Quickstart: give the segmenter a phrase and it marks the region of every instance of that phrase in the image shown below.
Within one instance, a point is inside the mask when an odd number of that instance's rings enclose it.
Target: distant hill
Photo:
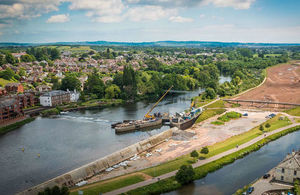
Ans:
[[[146,42],[119,42],[97,41],[85,41],[83,42],[65,42],[43,43],[8,43],[10,42],[4,43],[0,43],[0,47],[17,46],[21,47],[24,46],[31,46],[54,45],[88,45],[111,46],[144,46],[157,47],[161,46],[170,47],[268,47],[291,46],[300,46],[300,43],[252,43],[230,42],[221,42],[199,41],[168,41]]]

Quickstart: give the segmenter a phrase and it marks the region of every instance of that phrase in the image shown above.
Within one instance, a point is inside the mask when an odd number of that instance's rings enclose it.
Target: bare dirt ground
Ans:
[[[300,104],[300,61],[294,61],[287,64],[280,65],[272,67],[267,70],[267,78],[264,84],[259,87],[252,90],[234,99],[249,100],[257,100],[270,101],[279,102],[296,103]],[[245,102],[240,104],[245,105]]]
[[[176,158],[185,154],[189,154],[192,150],[199,149],[202,147],[226,140],[228,138],[242,133],[248,131],[253,128],[266,121],[268,119],[264,118],[271,113],[270,112],[264,111],[246,111],[239,108],[232,108],[227,111],[236,111],[242,113],[248,112],[248,116],[236,120],[232,120],[228,122],[223,125],[219,126],[211,124],[212,121],[215,121],[218,116],[212,118],[195,125],[191,128],[184,132],[190,132],[194,134],[188,139],[184,139],[178,140],[178,138],[174,139],[169,139],[148,151],[143,153],[138,156],[141,157],[137,160],[133,160],[128,162],[129,166],[125,168],[121,167],[113,170],[114,171],[107,172],[97,175],[92,178],[88,180],[88,183],[92,183],[97,181],[114,177],[128,173],[141,170]],[[146,157],[146,156],[147,153],[151,153],[153,155]]]

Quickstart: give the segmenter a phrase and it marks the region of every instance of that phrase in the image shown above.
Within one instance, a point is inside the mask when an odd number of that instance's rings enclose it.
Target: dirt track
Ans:
[[[243,94],[235,99],[248,100],[256,100],[273,101],[277,102],[300,103],[300,61],[296,62],[292,62],[290,63],[272,67],[267,70],[267,79],[263,85],[244,94]]]

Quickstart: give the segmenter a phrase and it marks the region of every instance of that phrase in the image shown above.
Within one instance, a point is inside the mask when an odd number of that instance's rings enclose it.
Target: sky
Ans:
[[[134,42],[174,40],[179,41],[205,41],[283,43],[300,43],[300,0],[295,0],[0,0],[0,42],[44,43],[55,42],[98,41],[98,40],[111,41]]]

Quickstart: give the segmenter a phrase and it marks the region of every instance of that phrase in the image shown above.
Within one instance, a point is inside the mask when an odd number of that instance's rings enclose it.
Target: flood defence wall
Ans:
[[[19,195],[34,195],[38,194],[38,192],[42,191],[47,187],[52,187],[56,185],[60,187],[64,185],[68,187],[72,187],[77,183],[81,181],[85,180],[91,177],[104,171],[108,168],[132,157],[136,154],[141,153],[153,147],[158,145],[166,140],[172,136],[173,132],[179,130],[175,127],[158,134],[150,137],[135,144],[129,146],[119,151],[113,153],[109,155],[95,161],[73,170],[67,173],[50,180],[19,193]]]

